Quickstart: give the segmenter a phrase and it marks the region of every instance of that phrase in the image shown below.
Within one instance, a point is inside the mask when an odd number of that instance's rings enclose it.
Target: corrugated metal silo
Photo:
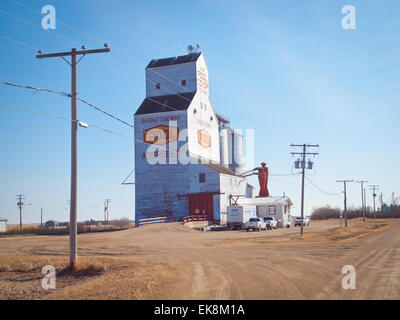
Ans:
[[[237,173],[243,170],[244,166],[244,162],[243,141],[243,137],[241,133],[237,131],[234,131],[232,135],[233,140],[232,147],[233,145],[233,149],[232,156],[233,154],[232,161],[232,167]]]
[[[227,128],[221,128],[220,131],[220,164],[226,166],[230,165],[229,164],[229,152],[228,139],[228,135],[230,135]]]

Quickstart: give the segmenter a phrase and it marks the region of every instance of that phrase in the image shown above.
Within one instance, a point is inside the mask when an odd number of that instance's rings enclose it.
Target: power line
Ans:
[[[181,110],[179,110],[171,106],[165,104],[153,99],[152,99],[148,97],[145,98],[155,103],[166,107],[174,111],[180,112],[184,112]],[[44,89],[31,87],[25,86],[21,86],[21,87],[38,91],[46,91],[56,93],[58,92],[50,90],[48,89]],[[166,87],[164,87],[168,90],[172,92],[183,99],[190,102],[191,100],[170,89]],[[19,43],[19,41],[14,41],[19,44],[30,47],[29,45],[23,43]],[[13,85],[18,87],[19,85],[2,82],[4,84]],[[155,84],[156,83],[149,79],[146,80]],[[98,110],[106,114],[108,113],[104,111],[99,109]],[[88,104],[87,102],[82,100],[79,97],[78,99]],[[117,121],[123,122],[125,122],[124,121],[120,119]],[[87,70],[88,71],[90,70],[86,68],[82,68]],[[40,49],[36,48],[34,48],[38,50]],[[65,94],[68,95],[69,97],[69,94]]]
[[[73,43],[79,44],[78,42],[70,39],[59,34],[52,32],[48,30],[44,30],[35,25],[30,22],[18,17],[3,11],[2,13],[7,15],[19,21],[32,26],[42,31],[47,31],[54,35],[62,38]],[[102,41],[94,37],[87,33],[80,31],[80,30],[62,22],[58,19],[57,21],[75,31],[85,35],[97,41],[102,43]],[[179,112],[183,112],[183,111],[162,103],[150,98],[145,98],[153,102],[166,107],[172,110]],[[32,11],[42,15],[40,12],[18,1],[12,0],[16,3]],[[148,69],[166,79],[180,87],[177,83],[167,77],[152,69]],[[187,101],[191,101],[191,100],[168,88],[168,90],[174,93]],[[135,61],[132,57],[122,52],[118,52],[121,54]],[[153,145],[145,142],[144,143],[148,145]],[[136,140],[142,143],[143,141]],[[186,86],[185,89],[190,90],[186,88]],[[151,80],[148,81],[152,82]]]
[[[72,30],[95,40],[101,43],[101,40],[97,39],[89,34],[81,31],[65,23],[58,19],[57,18],[57,23],[61,24]],[[36,13],[40,15],[42,15],[43,14],[39,11],[27,5],[15,0],[10,0],[17,4],[28,9],[29,10]]]
[[[331,193],[326,191],[321,188],[310,179],[306,176],[305,178],[316,188],[322,192],[328,195],[337,196],[342,194],[340,193]]]
[[[61,91],[46,89],[33,87],[31,86],[22,85],[6,82],[0,81],[0,84],[22,88],[27,89],[38,91],[41,91],[53,93],[63,96],[67,97],[71,97],[70,93],[66,93]],[[77,101],[78,100],[97,110],[118,121],[130,127],[134,128],[134,126],[119,118],[105,111],[98,107],[97,107],[83,99],[77,97]]]
[[[116,120],[132,128],[134,128],[134,126],[119,118],[105,111],[98,107],[97,107],[90,103],[78,97],[77,100],[78,100],[99,111]]]
[[[279,174],[269,174],[269,176],[295,176],[300,174],[300,172],[297,172],[295,173]]]
[[[57,22],[69,28],[74,31],[86,36],[100,43],[104,43],[105,42],[87,33],[80,30],[57,19]],[[157,71],[152,68],[151,68],[147,70],[149,70],[154,73],[155,73],[177,86],[177,87],[182,88],[182,86],[177,83],[166,76]],[[32,8],[27,5],[15,0],[11,0],[14,2],[19,5],[28,9],[40,15],[42,15],[43,14],[39,11]],[[172,90],[165,86],[162,87],[172,92],[176,95],[190,102],[192,101],[190,100],[185,97],[181,95],[176,91]],[[132,60],[132,61],[136,61],[133,57],[129,55],[122,51],[120,52],[117,50],[113,50],[120,54]],[[66,38],[68,40],[73,42],[74,43],[78,44],[79,43],[70,39]],[[155,84],[155,82],[154,82],[149,79],[146,80]],[[14,16],[13,17],[23,21],[24,20]],[[184,87],[189,93],[190,91],[187,87]],[[25,21],[25,23],[27,23],[33,25],[33,24]],[[54,33],[52,34],[59,36],[58,34]],[[157,103],[159,102],[155,101],[153,102]],[[178,112],[179,110],[174,109]],[[41,30],[43,29],[38,28]]]
[[[0,104],[0,108],[10,109],[34,114],[47,117],[52,118],[60,119],[65,121],[72,122],[72,120],[68,118],[61,116],[40,112],[35,111],[24,108],[13,106],[8,105]],[[93,128],[121,137],[150,146],[154,146],[154,144],[150,143],[124,135],[108,129],[91,124],[87,124],[89,128]],[[168,150],[166,146],[157,146],[157,148],[163,150],[167,152],[177,154],[178,157],[181,153],[178,151],[172,150]],[[189,155],[194,155],[189,153]]]
[[[69,97],[72,96],[68,93],[63,92],[61,91],[46,89],[23,85],[12,83],[0,81],[0,84],[17,87],[20,88],[28,89],[37,91],[41,91],[53,93],[57,94],[61,96]]]
[[[2,35],[0,35],[0,37],[4,39],[21,45],[35,50],[37,51],[40,49],[38,48],[33,46],[12,38]]]
[[[72,122],[72,120],[68,118],[61,116],[45,113],[32,110],[24,108],[13,106],[1,104],[0,105],[1,108],[10,109],[34,114],[47,117],[52,118],[60,119],[65,121]],[[130,140],[135,141],[135,139],[131,137],[127,136],[124,135],[98,126],[90,124],[88,124],[88,127],[90,127],[98,129],[112,134],[126,138]]]
[[[8,109],[10,109],[25,112],[43,116],[60,119],[71,122],[71,120],[65,117],[61,116],[54,115],[41,112],[39,112],[23,108],[19,107],[13,106],[8,105],[0,104],[0,107]]]
[[[30,25],[41,31],[47,32],[64,40],[66,40],[71,43],[80,45],[81,43],[78,42],[61,35],[49,30],[46,30],[32,23],[17,16],[11,14],[5,11],[0,9],[0,13],[1,13],[8,16],[25,24]]]

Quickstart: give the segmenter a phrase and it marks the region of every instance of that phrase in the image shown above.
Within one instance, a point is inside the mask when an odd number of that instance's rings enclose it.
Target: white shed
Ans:
[[[7,232],[7,219],[3,218],[0,217],[0,233],[4,233]]]
[[[248,198],[241,198],[237,201],[239,205],[246,204],[251,204],[256,205],[257,209],[257,216],[260,217],[270,216],[281,222],[278,226],[283,227],[290,227],[291,225],[292,219],[290,211],[290,208],[293,204],[289,197],[283,196],[281,197],[270,197]]]

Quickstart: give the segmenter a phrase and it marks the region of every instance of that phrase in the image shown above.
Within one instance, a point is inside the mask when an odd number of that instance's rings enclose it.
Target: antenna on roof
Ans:
[[[192,53],[194,49],[195,48],[191,45],[190,44],[187,48],[188,52],[188,54],[192,54]]]

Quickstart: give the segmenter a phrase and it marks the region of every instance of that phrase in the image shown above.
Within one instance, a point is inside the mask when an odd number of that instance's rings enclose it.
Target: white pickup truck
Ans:
[[[253,231],[257,230],[259,231],[263,230],[267,230],[267,225],[263,218],[256,217],[254,218],[250,218],[250,220],[249,221],[245,223],[245,227],[246,231],[253,230]]]
[[[264,217],[263,220],[265,221],[267,228],[267,229],[271,230],[272,229],[277,229],[277,225],[278,221],[273,217],[266,216],[268,217]]]
[[[295,217],[294,221],[294,225],[295,227],[298,226],[300,227],[301,225],[301,221],[302,221],[301,217]],[[303,224],[304,228],[305,226],[309,226],[310,225],[310,221],[308,217],[304,217],[303,220]]]

